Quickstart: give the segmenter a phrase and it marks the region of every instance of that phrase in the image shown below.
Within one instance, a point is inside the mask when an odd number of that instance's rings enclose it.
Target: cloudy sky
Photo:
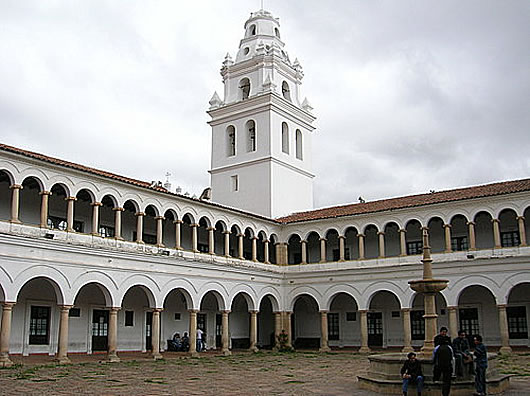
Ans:
[[[306,72],[302,92],[311,101],[317,118],[313,145],[316,207],[357,201],[359,196],[369,200],[504,180],[530,177],[530,2],[524,0],[488,1],[377,1],[265,0],[265,8],[281,19],[282,37],[292,60],[297,56]],[[144,180],[164,180],[165,173],[170,171],[172,184],[197,195],[209,184],[210,132],[206,110],[213,91],[223,92],[219,70],[226,51],[234,56],[249,13],[260,8],[260,0],[146,1],[52,1],[0,0],[0,142]]]

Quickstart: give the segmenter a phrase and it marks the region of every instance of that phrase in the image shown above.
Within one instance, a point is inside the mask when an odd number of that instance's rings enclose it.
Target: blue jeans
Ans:
[[[412,384],[416,384],[417,391],[418,393],[422,392],[424,379],[421,375],[415,378],[417,379],[409,378],[403,379],[403,389],[402,387],[403,392],[408,392],[408,387],[409,383]]]
[[[485,394],[486,392],[486,371],[487,367],[481,367],[477,365],[475,372],[475,388],[477,393],[481,394]]]

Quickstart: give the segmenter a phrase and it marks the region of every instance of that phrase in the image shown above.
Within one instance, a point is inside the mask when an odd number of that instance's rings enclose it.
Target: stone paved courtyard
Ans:
[[[39,356],[24,358],[16,356],[12,359],[18,364],[10,369],[0,369],[0,395],[28,395],[55,394],[60,395],[83,394],[118,395],[366,395],[376,395],[358,388],[356,376],[366,371],[368,364],[364,355],[347,352],[321,354],[314,352],[301,352],[284,354],[268,352],[253,354],[244,352],[236,353],[231,357],[223,357],[213,353],[201,354],[201,358],[192,358],[175,353],[166,353],[164,360],[152,361],[144,354],[120,354],[123,362],[111,364],[98,362],[106,356],[72,355],[73,365],[61,366],[55,365],[49,357]],[[505,396],[530,394],[530,353],[524,352],[502,360],[501,370],[519,375],[512,378],[512,386]]]

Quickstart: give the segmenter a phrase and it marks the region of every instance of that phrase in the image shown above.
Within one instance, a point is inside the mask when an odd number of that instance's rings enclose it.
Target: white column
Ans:
[[[58,350],[57,354],[56,359],[59,364],[67,364],[71,362],[67,355],[68,345],[68,335],[69,315],[69,311],[72,306],[62,305],[64,306],[60,306],[60,319],[58,339]]]
[[[166,219],[162,216],[157,216],[155,217],[156,223],[156,237],[157,241],[156,246],[162,248],[164,247],[163,240],[163,220],[165,220]]]
[[[181,220],[176,220],[173,222],[175,225],[175,249],[180,250],[182,250],[181,241],[181,224],[184,222]]]
[[[285,329],[288,336],[287,346],[288,348],[292,348],[293,347],[292,342],[292,338],[293,336],[292,331],[291,318],[292,312],[287,311],[287,312],[283,313],[285,314]]]
[[[66,197],[65,199],[67,202],[67,227],[66,231],[69,232],[75,232],[73,227],[74,225],[74,204],[77,199],[76,197]]]
[[[230,311],[228,310],[223,310],[222,313],[222,353],[226,356],[231,355],[231,353],[229,349],[229,315]]]
[[[110,310],[109,315],[108,343],[108,355],[107,357],[109,362],[119,362],[120,360],[117,354],[117,320],[118,312],[120,308],[116,307],[112,307]]]
[[[379,258],[385,258],[385,233],[381,231],[380,231],[377,233],[379,238]]]
[[[356,236],[358,236],[359,254],[359,259],[361,260],[365,259],[365,248],[364,239],[365,235],[363,234],[359,234]]]
[[[280,347],[278,339],[280,334],[281,334],[282,328],[282,313],[280,312],[274,312],[274,322],[275,326],[274,335],[275,335],[274,340],[274,347],[276,350]]]
[[[269,251],[269,241],[270,240],[266,239],[264,241],[264,263],[266,264],[270,264]]]
[[[162,358],[160,351],[160,313],[163,309],[157,308],[152,311],[152,330],[151,334],[152,346],[152,355],[153,359],[157,360]]]
[[[499,317],[499,324],[501,340],[501,347],[498,353],[504,354],[508,354],[512,353],[512,349],[509,343],[509,331],[507,317],[506,306],[505,304],[497,305]]]
[[[410,312],[410,308],[401,308],[403,322],[404,342],[404,343],[402,351],[404,353],[412,352],[413,350],[411,343],[411,329]]]
[[[198,230],[199,224],[192,224],[190,225],[192,232],[192,250],[194,253],[198,253],[199,252],[198,247]]]
[[[253,238],[252,236],[252,260],[253,262],[257,262],[257,242],[258,238],[254,236]]]
[[[360,320],[361,342],[361,346],[359,350],[359,352],[364,353],[368,353],[370,352],[370,348],[368,346],[368,326],[367,315],[368,311],[366,310],[359,310],[360,316]]]
[[[517,218],[518,222],[518,226],[520,238],[520,246],[527,246],[526,232],[525,225],[525,217],[521,216],[518,216]]]
[[[19,219],[19,215],[20,195],[20,190],[24,188],[23,187],[22,185],[14,184],[10,186],[10,189],[12,189],[11,210],[11,215],[10,222],[13,223],[22,223]]]
[[[301,240],[300,245],[301,243],[301,264],[307,264],[307,241],[305,240]]]
[[[144,243],[143,238],[143,218],[145,214],[146,213],[140,212],[138,212],[134,214],[137,218],[137,222],[136,233],[137,235],[136,242],[142,244]]]
[[[209,227],[208,229],[207,227],[208,233],[208,246],[209,254],[213,255],[214,253],[215,255],[215,241],[214,236],[215,228],[213,227]]]
[[[476,250],[476,246],[475,227],[475,223],[471,221],[466,224],[468,224],[469,242],[469,250]]]
[[[327,261],[326,252],[326,243],[327,239],[325,238],[320,238],[320,263],[324,263]]]
[[[223,231],[224,239],[224,253],[225,257],[230,257],[230,236],[231,232],[229,231]]]
[[[102,205],[102,203],[98,202],[93,202],[95,203],[91,203],[92,209],[92,227],[91,234],[95,236],[99,236],[99,209]]]
[[[451,229],[452,228],[451,224],[444,224],[445,238],[445,253],[449,253],[452,252]]]
[[[49,197],[52,193],[49,191],[43,191],[38,194],[41,195],[41,200],[40,221],[40,227],[43,228],[48,228],[48,213],[49,201]]]
[[[493,230],[494,238],[494,247],[497,248],[501,248],[501,244],[500,229],[499,223],[500,223],[498,219],[492,219]]]
[[[243,240],[244,234],[241,234],[241,233],[237,235],[238,237],[238,258],[242,260],[244,260],[243,244]]]
[[[123,240],[122,233],[122,220],[121,222],[122,215],[121,217],[123,210],[124,212],[124,208],[120,207],[115,207],[112,209],[115,213],[115,236],[114,238],[118,240]]]
[[[13,364],[9,357],[9,352],[10,338],[12,315],[12,310],[15,303],[13,302],[3,302],[2,305],[2,319],[0,331],[0,367],[11,367]]]
[[[250,310],[250,346],[249,350],[252,352],[257,352],[259,351],[257,347],[257,317],[258,311],[254,310]]]
[[[339,262],[344,262],[345,260],[345,236],[339,235],[338,239],[339,241]]]
[[[191,356],[198,356],[198,353],[196,348],[197,340],[197,310],[189,310],[190,317],[189,322],[189,333],[190,347],[189,352]]]
[[[321,343],[320,347],[319,352],[329,352],[330,350],[328,343],[328,317],[327,315],[328,311],[320,311],[321,321]]]
[[[401,229],[399,230],[400,238],[400,256],[405,256],[407,255],[406,242],[406,229]]]
[[[450,335],[454,338],[457,337],[458,333],[457,311],[458,307],[456,306],[447,306],[448,317],[449,327],[449,331]]]

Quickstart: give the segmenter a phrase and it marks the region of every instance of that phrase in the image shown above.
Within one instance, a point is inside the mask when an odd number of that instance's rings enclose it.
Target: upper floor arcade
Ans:
[[[441,262],[504,254],[526,254],[527,236],[530,230],[530,180],[515,181],[436,193],[329,208],[298,214],[274,220],[172,193],[160,187],[95,170],[7,146],[0,146],[0,218],[2,232],[67,241],[71,243],[168,255],[196,257],[200,255],[267,264],[290,265],[342,262],[353,268],[361,264],[365,267],[419,262],[422,229],[428,229],[431,248]]]

